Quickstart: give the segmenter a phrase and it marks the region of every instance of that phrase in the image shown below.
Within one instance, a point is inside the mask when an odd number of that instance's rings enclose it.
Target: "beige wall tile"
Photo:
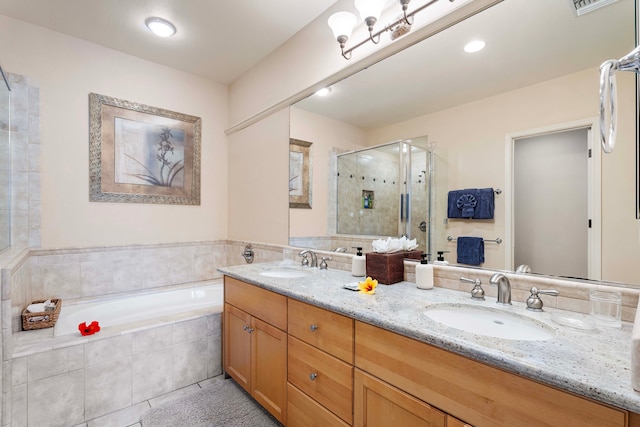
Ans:
[[[86,368],[98,365],[111,361],[130,357],[132,353],[132,334],[126,334],[118,336],[88,342],[85,346],[84,364]]]
[[[28,427],[40,427],[44,426],[57,427],[65,427],[75,425],[84,421],[85,405],[85,388],[83,371],[76,371],[31,382],[27,386]]]
[[[132,400],[134,404],[169,392],[173,390],[172,362],[173,357],[171,347],[167,349],[142,353],[133,356],[132,369]]]
[[[113,360],[109,362],[93,366],[85,370],[85,419],[92,419],[132,405],[132,358],[128,357],[129,358]]]
[[[180,344],[174,344],[173,349],[173,383],[175,389],[181,388],[207,378],[207,351],[208,347],[206,338]]]

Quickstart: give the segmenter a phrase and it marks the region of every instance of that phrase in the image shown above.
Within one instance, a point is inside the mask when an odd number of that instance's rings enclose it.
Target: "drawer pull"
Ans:
[[[250,334],[254,332],[254,328],[250,328],[249,326],[248,330],[248,334],[249,332]]]
[[[243,325],[243,330],[247,331],[249,328],[247,325]]]
[[[318,328],[318,325],[314,324],[311,324],[310,326],[310,330],[311,332],[315,332]]]
[[[311,381],[315,381],[316,377],[317,379],[318,374],[316,373],[311,373],[309,376]]]

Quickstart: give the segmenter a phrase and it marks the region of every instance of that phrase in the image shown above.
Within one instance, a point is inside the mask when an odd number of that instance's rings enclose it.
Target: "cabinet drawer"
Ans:
[[[287,297],[264,289],[227,276],[224,276],[224,286],[225,302],[226,302],[247,312],[251,315],[260,319],[286,332],[287,324]]]
[[[357,367],[410,394],[478,427],[487,426],[509,426],[530,425],[541,426],[620,427],[625,426],[626,412],[501,370],[466,358],[418,341],[360,322],[355,323],[355,363]]]
[[[353,366],[348,364],[289,335],[288,342],[288,381],[335,414],[348,423],[352,424],[353,378]]]
[[[288,398],[287,417],[287,424],[291,426],[300,427],[348,427],[349,425],[302,392],[294,386],[288,383],[287,394]]]
[[[353,320],[345,316],[295,300],[289,299],[288,304],[288,330],[289,334],[338,358],[350,364],[353,364]]]

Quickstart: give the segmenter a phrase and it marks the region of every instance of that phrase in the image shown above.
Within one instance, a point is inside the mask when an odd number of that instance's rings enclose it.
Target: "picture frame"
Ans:
[[[194,205],[200,205],[200,172],[201,118],[176,112],[94,93],[89,93],[90,145],[89,153],[90,193],[90,202],[100,202]]]
[[[291,138],[289,144],[289,207],[293,208],[312,209],[312,177],[311,154],[311,142]]]

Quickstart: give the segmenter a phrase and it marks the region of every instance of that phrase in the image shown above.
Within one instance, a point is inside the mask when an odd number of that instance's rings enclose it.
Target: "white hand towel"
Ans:
[[[30,304],[27,308],[27,311],[31,313],[44,312],[45,310],[45,303],[38,303],[34,304]]]

